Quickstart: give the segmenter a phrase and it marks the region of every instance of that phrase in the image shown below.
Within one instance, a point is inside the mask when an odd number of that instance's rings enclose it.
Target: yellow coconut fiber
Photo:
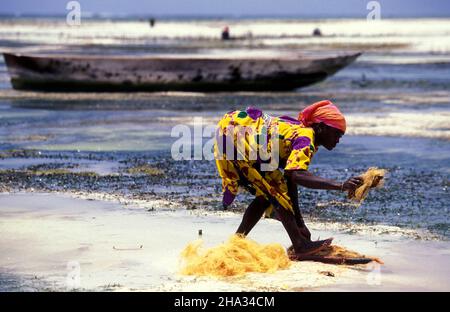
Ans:
[[[358,202],[362,202],[367,196],[371,188],[383,186],[383,181],[386,170],[375,167],[371,167],[363,174],[361,176],[363,179],[363,184],[354,191],[348,191],[348,198]]]
[[[249,272],[271,273],[280,269],[284,269],[290,267],[290,261],[284,248],[279,244],[271,244],[263,245],[239,235],[232,235],[228,241],[218,246],[205,250],[202,247],[202,241],[198,240],[191,243],[182,251],[181,256],[182,264],[181,273],[187,275],[225,277],[242,275]]]

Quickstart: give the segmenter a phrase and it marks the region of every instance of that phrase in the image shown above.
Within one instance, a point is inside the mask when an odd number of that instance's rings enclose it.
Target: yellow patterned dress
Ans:
[[[233,111],[225,114],[218,124],[214,152],[218,171],[222,179],[223,203],[224,207],[230,206],[237,194],[239,186],[243,186],[257,197],[262,196],[270,202],[271,206],[267,209],[266,214],[270,216],[273,210],[273,205],[278,205],[293,212],[292,202],[288,194],[288,187],[283,174],[283,170],[308,170],[311,159],[317,150],[314,145],[314,132],[312,128],[306,128],[297,120],[287,116],[277,117],[272,117],[253,107],[249,107],[244,111]],[[272,170],[263,170],[264,165],[276,163]]]

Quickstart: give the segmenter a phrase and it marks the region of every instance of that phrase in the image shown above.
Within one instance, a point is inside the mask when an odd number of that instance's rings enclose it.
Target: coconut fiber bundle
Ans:
[[[363,184],[353,191],[348,191],[348,198],[358,202],[362,202],[367,196],[371,188],[379,187],[383,186],[383,181],[386,171],[386,170],[375,167],[371,167],[363,174],[361,176],[363,179]]]
[[[208,276],[225,277],[242,275],[249,272],[259,272],[261,273],[274,272],[280,269],[284,269],[290,267],[290,260],[284,248],[279,244],[271,244],[263,245],[239,235],[232,235],[228,241],[220,245],[206,250],[202,249],[202,240],[198,240],[191,243],[182,251],[181,256],[182,264],[181,273],[187,275]]]

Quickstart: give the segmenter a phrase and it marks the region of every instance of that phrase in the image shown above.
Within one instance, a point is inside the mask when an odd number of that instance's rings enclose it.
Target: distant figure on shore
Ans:
[[[322,36],[321,30],[319,28],[315,28],[313,31],[313,36]]]
[[[149,21],[150,27],[154,27],[155,23],[155,19],[154,18],[150,18]]]
[[[356,83],[362,88],[367,87],[369,83],[366,77],[365,73],[362,73],[361,79]]]
[[[227,27],[226,25],[222,31],[221,36],[222,41],[223,40],[229,40],[230,38],[230,34],[228,25]]]

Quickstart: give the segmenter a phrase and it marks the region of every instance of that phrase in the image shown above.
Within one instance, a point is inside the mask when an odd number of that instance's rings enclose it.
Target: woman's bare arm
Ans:
[[[343,191],[352,190],[356,189],[362,182],[362,177],[352,177],[342,183],[338,182],[334,180],[328,179],[313,175],[313,174],[305,170],[286,170],[285,174],[289,179],[293,183],[309,188],[316,189],[335,190],[339,190]]]
[[[305,223],[299,206],[298,197],[298,192],[297,185],[288,178],[287,177],[288,194],[293,204],[294,215],[295,217],[296,223],[299,228],[300,232],[306,239],[310,241],[311,239],[311,234]]]

